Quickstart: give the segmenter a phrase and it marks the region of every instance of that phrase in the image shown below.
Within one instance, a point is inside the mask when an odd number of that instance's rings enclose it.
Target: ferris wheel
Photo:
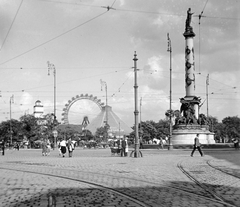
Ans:
[[[79,95],[75,96],[77,97],[72,97],[72,99],[68,100],[67,105],[66,103],[64,108],[63,109],[63,114],[62,112],[63,119],[62,117],[63,124],[69,124],[69,112],[74,103],[75,103],[82,100],[89,100],[91,101],[98,106],[101,111],[102,111],[104,105],[103,101],[102,103],[100,98],[99,100],[96,96],[86,94],[84,94]]]

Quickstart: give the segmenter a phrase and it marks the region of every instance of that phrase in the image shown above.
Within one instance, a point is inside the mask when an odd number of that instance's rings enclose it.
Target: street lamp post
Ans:
[[[170,107],[170,116],[169,131],[169,143],[168,150],[172,150],[173,149],[172,140],[172,106],[171,108],[172,104],[172,53],[171,40],[169,36],[169,32],[167,35],[168,41],[168,50],[167,50],[170,54],[170,105],[169,103]]]
[[[56,130],[56,121],[57,123],[56,116],[56,69],[54,65],[55,64],[51,64],[48,60],[47,64],[48,62],[48,75],[50,75],[50,71],[52,70],[53,71],[54,81],[54,118],[53,122],[54,126],[54,130]],[[56,148],[56,137],[54,137],[54,148]]]
[[[209,75],[208,73],[206,80],[206,93],[207,107],[207,118],[209,118],[209,114],[208,101],[208,91],[209,79]]]
[[[108,104],[107,89],[107,82],[101,80],[103,79],[100,79],[100,80],[101,86],[101,90],[102,92],[102,87],[105,86],[106,98],[106,104],[105,108],[106,114],[106,119],[105,123],[106,129],[106,138],[108,141],[108,131],[109,127],[108,122]]]
[[[135,158],[136,158],[141,156],[142,158],[142,154],[140,150],[139,149],[139,138],[138,121],[138,113],[139,115],[138,106],[138,93],[137,76],[137,59],[138,61],[136,52],[135,51],[134,58],[134,89],[134,95],[135,109],[134,113],[135,121],[134,129],[135,133],[135,148],[130,155],[131,157],[133,153]]]
[[[13,94],[10,98],[10,123],[9,121],[10,129],[10,144],[12,144],[12,124],[11,119],[12,121],[12,115],[11,117],[12,113],[11,104],[14,103],[14,98]]]

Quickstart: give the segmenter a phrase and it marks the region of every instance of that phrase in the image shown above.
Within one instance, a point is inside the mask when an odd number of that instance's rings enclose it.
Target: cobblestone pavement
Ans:
[[[190,157],[190,151],[178,150],[166,151],[168,150],[143,150],[143,158],[121,157],[117,155],[111,155],[110,149],[85,150],[81,149],[75,149],[72,157],[59,157],[57,150],[51,152],[50,156],[41,156],[41,150],[12,150],[6,151],[5,156],[0,156],[0,206],[6,207],[45,206],[85,206],[89,207],[112,206],[120,207],[124,206],[129,207],[148,206],[159,207],[178,206],[182,207],[213,206],[240,206],[240,166],[224,159],[218,159],[211,155],[206,155],[202,157],[196,153],[194,157]],[[231,159],[239,160],[240,152],[231,151]],[[223,151],[220,155],[224,158],[224,152],[226,156],[230,156],[229,151]]]

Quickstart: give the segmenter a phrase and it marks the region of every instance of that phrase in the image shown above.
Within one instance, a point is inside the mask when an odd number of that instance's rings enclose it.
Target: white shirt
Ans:
[[[67,141],[63,140],[60,142],[60,146],[65,146],[66,148],[66,142]]]

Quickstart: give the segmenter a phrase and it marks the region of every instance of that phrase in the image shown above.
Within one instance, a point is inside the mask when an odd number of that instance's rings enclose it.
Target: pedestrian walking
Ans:
[[[161,149],[159,148],[164,149],[163,139],[160,137],[159,146],[158,150],[159,149]]]
[[[58,142],[57,140],[57,146],[59,154],[59,156],[62,156],[60,143],[60,139]]]
[[[201,149],[201,143],[199,141],[199,134],[197,134],[194,140],[193,151],[192,149],[191,155],[193,158],[193,155],[196,149],[198,149],[199,152],[202,157],[203,155],[203,153]]]
[[[65,157],[66,152],[67,148],[66,144],[67,144],[65,139],[64,139],[60,142],[60,146],[61,152],[63,157]]]
[[[233,141],[235,150],[239,150],[239,140],[236,138],[231,140]]]
[[[20,144],[19,143],[16,143],[16,148],[19,152]]]
[[[128,147],[129,149],[128,144],[128,139],[127,137],[125,141],[126,141],[125,155],[126,156],[128,156],[128,151],[129,151]]]
[[[2,145],[2,154],[4,157],[5,153],[5,140],[3,138]]]
[[[72,157],[72,155],[74,148],[74,144],[71,139],[70,137],[67,143],[67,146],[69,154],[69,157]]]
[[[125,138],[125,136],[122,141],[122,147],[121,156],[126,156],[126,148],[127,144]]]

